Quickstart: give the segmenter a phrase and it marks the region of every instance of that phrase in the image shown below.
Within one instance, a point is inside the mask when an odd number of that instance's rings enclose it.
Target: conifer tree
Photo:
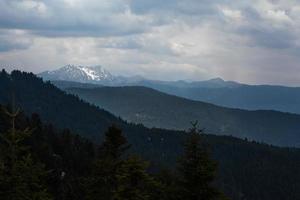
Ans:
[[[147,170],[148,164],[135,156],[131,156],[125,161],[123,163],[116,173],[117,181],[117,187],[113,197],[114,200],[149,200],[154,199],[156,200],[161,199],[162,195],[161,187],[160,183],[153,178],[153,177],[148,174]]]
[[[162,195],[161,193],[160,198],[160,199],[167,200],[181,200],[180,196],[178,194],[180,190],[178,189],[180,188],[178,184],[178,176],[176,172],[169,168],[163,168],[165,169],[161,169],[156,176],[161,186]]]
[[[26,199],[41,200],[46,200],[51,199],[46,187],[44,183],[46,172],[43,165],[39,163],[34,162],[29,151],[28,147],[23,144],[24,139],[30,135],[29,129],[23,130],[17,130],[15,127],[15,121],[20,111],[13,112],[9,112],[5,109],[6,114],[11,118],[12,127],[5,133],[0,133],[1,138],[0,147],[0,153],[1,157],[0,166],[0,193],[1,199],[6,200],[22,200]]]
[[[184,146],[184,152],[182,157],[180,158],[178,170],[180,178],[179,179],[179,191],[178,195],[182,198],[179,199],[192,200],[204,200],[221,199],[221,193],[212,185],[215,178],[216,170],[216,163],[210,159],[208,153],[205,149],[201,144],[201,134],[203,131],[198,129],[197,123],[192,123],[193,127],[189,131],[189,136]]]
[[[98,157],[95,162],[92,174],[88,181],[87,186],[88,199],[103,199],[108,200],[113,198],[113,194],[117,187],[117,181],[116,172],[121,166],[124,160],[124,155],[126,151],[129,147],[127,140],[122,134],[121,128],[120,129],[113,125],[113,126],[109,127],[107,132],[105,134],[105,138],[103,143],[100,147],[98,153]]]

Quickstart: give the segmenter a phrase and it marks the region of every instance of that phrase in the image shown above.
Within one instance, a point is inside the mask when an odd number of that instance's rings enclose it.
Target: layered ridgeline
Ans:
[[[270,111],[248,111],[236,109],[232,109],[216,106],[215,105],[186,99],[159,92],[155,90],[144,87],[102,87],[98,88],[74,88],[64,89],[70,93],[78,95],[81,98],[131,122],[143,124],[148,127],[154,127],[170,129],[185,130],[189,127],[191,121],[198,120],[208,133],[220,135],[232,135],[236,137],[245,138],[258,141],[263,141],[271,144],[283,146],[300,146],[300,115]]]
[[[35,112],[40,114],[42,121],[51,123],[60,128],[68,128],[77,133],[96,142],[102,137],[108,126],[114,123],[123,129],[126,136],[132,146],[132,151],[141,155],[144,159],[151,160],[155,169],[159,165],[174,167],[177,157],[182,151],[182,145],[186,136],[184,132],[163,130],[159,129],[149,129],[136,125],[128,124],[105,111],[88,104],[73,96],[65,93],[49,83],[45,83],[34,75],[17,71],[12,72],[10,75],[3,71],[0,74],[0,101],[3,105],[11,103],[11,94],[14,93],[16,105],[24,109],[26,113],[30,114]],[[300,195],[299,191],[300,165],[300,154],[299,149],[295,149],[279,148],[224,136],[203,135],[204,142],[210,146],[213,157],[219,162],[219,176],[218,185],[233,199],[299,199]],[[75,153],[84,154],[78,147],[74,148]],[[66,154],[75,156],[72,152]],[[1,119],[0,127],[3,125]]]
[[[117,200],[166,200],[179,199],[183,200],[196,199],[209,199],[228,200],[215,183],[216,171],[216,164],[201,144],[202,136],[196,126],[187,133],[189,136],[185,143],[182,154],[179,158],[180,162],[175,163],[179,167],[162,171],[158,169],[156,171],[150,170],[147,162],[129,152],[130,146],[119,128],[112,126],[106,131],[103,143],[96,145],[77,135],[73,134],[68,130],[58,131],[50,125],[44,125],[40,120],[38,115],[34,113],[30,119],[18,111],[0,105],[0,178],[0,190],[1,200],[15,200],[19,199],[38,200],[89,200],[94,199]],[[192,166],[190,159],[193,158]],[[187,184],[182,184],[183,180]]]
[[[201,188],[206,188],[205,192],[210,191],[223,190],[230,199],[235,200],[247,199],[252,200],[285,199],[290,200],[299,199],[300,195],[299,188],[299,171],[300,151],[296,149],[284,149],[266,146],[226,137],[215,137],[205,138],[196,132],[188,137],[190,142],[186,143],[184,153],[180,155],[180,161],[168,168],[161,169],[157,167],[145,168],[149,166],[142,160],[132,156],[128,149],[128,144],[118,128],[110,127],[105,133],[105,140],[100,147],[83,138],[67,130],[60,131],[51,125],[42,123],[38,115],[34,114],[29,118],[20,112],[15,119],[15,132],[11,127],[11,120],[6,109],[0,105],[0,132],[1,140],[12,141],[19,140],[11,146],[4,142],[0,142],[0,160],[1,164],[0,173],[0,188],[1,198],[8,199],[24,198],[33,199],[81,200],[86,199],[108,199],[112,195],[123,195],[127,196],[121,199],[143,199],[163,200],[182,199],[195,199],[190,197],[192,191],[197,188],[197,196],[207,196],[207,193],[201,193]],[[215,171],[215,162],[210,160],[208,154],[203,151],[203,146],[198,144],[202,137],[204,144],[209,141],[210,145],[214,146],[214,154],[221,164],[219,168],[220,173],[213,175]],[[195,165],[190,165],[190,155],[194,158],[193,163],[202,166],[201,170],[193,170]],[[14,163],[16,167],[10,168],[10,155],[16,155]],[[202,156],[189,151],[196,144],[201,148],[196,151]],[[188,180],[192,185],[182,185],[180,180]],[[22,153],[15,154],[8,150],[12,148]],[[217,175],[217,179],[212,186],[209,182]],[[123,190],[114,190],[116,187],[120,189],[126,187],[126,193],[122,193]],[[189,173],[182,179],[182,175],[187,169]],[[112,152],[120,157],[110,157]],[[182,148],[179,143],[176,148]],[[225,199],[222,194],[219,199]],[[14,133],[16,137],[9,137]],[[200,179],[194,179],[195,175]],[[112,178],[117,182],[111,182]],[[124,156],[129,153],[130,157]],[[201,158],[201,163],[197,162]]]
[[[179,85],[171,82],[163,83],[155,81],[146,81],[142,84],[136,84],[149,87],[170,94],[186,98],[193,100],[197,100],[211,103],[218,105],[227,107],[251,110],[273,110],[300,114],[300,87],[287,87],[283,86],[261,85],[251,85],[241,84],[229,81],[225,81],[219,78],[206,81],[198,82],[194,82],[189,84]]]
[[[125,77],[115,76],[110,73],[101,66],[91,67],[68,65],[57,70],[44,72],[38,75],[47,80],[57,80],[72,81],[84,83],[91,83],[109,86],[145,86],[170,94],[194,100],[198,100],[211,103],[222,106],[236,108],[254,110],[262,109],[265,110],[275,110],[285,112],[297,113],[300,114],[300,88],[294,87],[273,86],[267,85],[248,85],[230,81],[225,81],[219,78],[203,81],[190,82],[184,81],[160,81],[148,80],[138,76],[132,77]]]

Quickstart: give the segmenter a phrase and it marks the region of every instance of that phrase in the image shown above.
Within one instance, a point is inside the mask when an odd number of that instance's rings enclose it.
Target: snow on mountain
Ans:
[[[115,77],[102,67],[100,66],[83,66],[67,65],[63,67],[53,71],[46,71],[39,74],[37,74],[45,80],[56,80],[73,81],[86,83],[97,82],[107,81],[109,82],[114,81]]]
[[[67,65],[65,66],[53,71],[46,71],[37,75],[44,79],[52,81],[54,80],[75,82],[88,83],[98,84],[102,85],[111,86],[144,86],[149,87],[160,90],[162,88],[170,87],[183,88],[230,88],[239,87],[241,84],[231,81],[225,81],[220,78],[216,78],[208,80],[202,81],[196,81],[192,82],[180,80],[178,81],[166,81],[152,80],[146,79],[140,76],[133,76],[129,77],[121,76],[115,76],[101,66],[85,66]]]

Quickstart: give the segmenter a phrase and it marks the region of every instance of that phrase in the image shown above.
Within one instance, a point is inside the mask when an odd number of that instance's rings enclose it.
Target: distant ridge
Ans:
[[[203,128],[209,133],[220,135],[231,135],[241,138],[247,138],[252,140],[261,141],[274,145],[285,146],[300,146],[300,115],[279,112],[267,110],[249,111],[238,109],[230,109],[203,102],[191,100],[163,93],[150,88],[138,86],[124,86],[122,87],[111,87],[85,88],[66,88],[65,90],[69,93],[77,95],[84,100],[111,112],[116,115],[131,122],[144,124],[148,127],[154,127],[179,130],[185,130],[189,128],[191,121],[198,120]]]
[[[51,71],[47,71],[37,74],[45,80],[57,81],[65,81],[87,83],[100,84],[108,86],[148,86],[153,84],[155,85],[174,86],[182,88],[188,88],[203,87],[214,88],[233,87],[237,87],[241,84],[231,81],[226,81],[221,78],[214,78],[209,80],[199,81],[186,81],[182,80],[174,81],[170,81],[150,80],[138,75],[132,76],[131,77],[117,76],[112,75],[111,73],[100,65],[94,66],[80,66],[68,64],[56,70]]]
[[[14,71],[10,74],[0,71],[0,104],[7,105],[11,100],[11,94],[12,88],[14,88],[17,106],[21,108],[28,114],[35,113],[39,114],[43,122],[50,123],[59,128],[69,128],[73,132],[78,133],[85,137],[90,138],[93,142],[97,142],[112,123],[116,124],[123,129],[124,133],[132,147],[132,151],[138,154],[144,159],[149,160],[158,168],[168,166],[175,168],[175,163],[182,150],[182,145],[186,136],[184,132],[156,129],[148,129],[140,125],[128,124],[105,111],[88,104],[72,95],[68,95],[51,84],[44,82],[31,73],[23,73],[18,71]],[[242,199],[246,199],[257,200],[255,199],[267,200],[271,199],[278,200],[285,199],[290,200],[299,199],[300,195],[299,190],[299,170],[300,154],[299,149],[289,148],[281,148],[257,143],[228,136],[216,136],[203,134],[203,141],[206,145],[210,146],[213,157],[219,164],[220,174],[218,182],[220,186],[234,200],[241,200],[241,194],[243,194]],[[75,156],[68,151],[62,151],[69,156]],[[66,137],[64,142],[73,143],[70,140]],[[76,144],[74,150],[79,153]],[[276,126],[281,124],[279,122],[273,125]],[[259,118],[256,123],[261,123]],[[2,124],[0,119],[0,129]]]
[[[250,110],[272,110],[300,114],[300,87],[275,86],[269,85],[249,85],[236,82],[223,80],[222,78],[215,78],[203,81],[186,81],[182,80],[176,81],[169,81],[149,80],[140,76],[126,77],[113,75],[107,70],[100,66],[92,67],[87,67],[68,65],[57,70],[44,72],[38,75],[45,80],[58,81],[66,81],[86,83],[91,83],[103,86],[145,86],[169,94],[193,100],[201,101],[221,106],[232,108],[236,108]]]

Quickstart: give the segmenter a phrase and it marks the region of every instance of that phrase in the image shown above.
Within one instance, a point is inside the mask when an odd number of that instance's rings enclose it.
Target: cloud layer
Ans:
[[[227,79],[251,83],[267,83],[293,85],[300,85],[299,67],[300,55],[300,3],[296,0],[287,1],[279,0],[256,0],[250,1],[214,0],[85,0],[0,0],[0,64],[9,70],[15,67],[30,71],[38,72],[48,69],[54,69],[68,63],[92,65],[100,64],[117,74],[134,75],[139,74],[149,78],[174,80],[179,79],[192,79],[196,80],[220,76]]]

